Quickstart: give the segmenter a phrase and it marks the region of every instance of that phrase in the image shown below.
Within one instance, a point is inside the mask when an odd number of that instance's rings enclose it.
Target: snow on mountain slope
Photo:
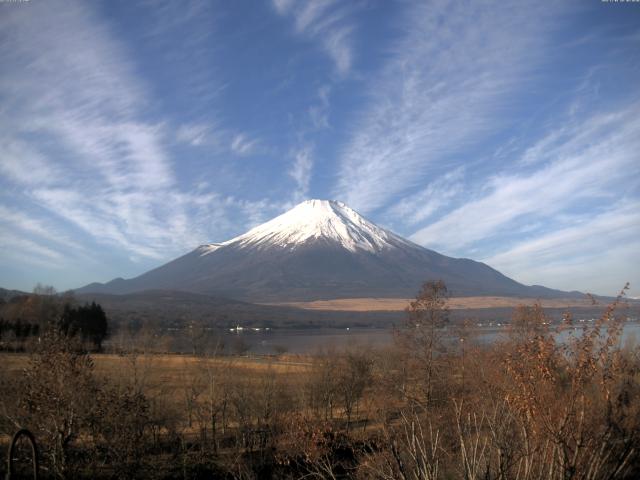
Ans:
[[[352,209],[341,202],[315,199],[305,201],[279,216],[250,230],[246,233],[221,244],[211,244],[200,247],[204,256],[224,246],[232,245],[242,247],[271,247],[275,246],[293,249],[311,240],[322,239],[335,242],[351,252],[362,250],[370,252],[378,252],[382,250],[411,244],[400,237],[369,222]]]
[[[200,254],[202,256],[210,254],[214,252],[220,248],[224,246],[224,243],[210,243],[212,244],[207,244],[201,245],[196,249]]]

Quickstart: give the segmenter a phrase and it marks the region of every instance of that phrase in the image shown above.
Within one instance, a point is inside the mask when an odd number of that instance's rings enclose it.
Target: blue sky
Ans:
[[[347,1],[144,1],[64,2],[34,0],[0,3],[0,287],[30,290],[38,281],[65,289],[120,276],[132,277],[205,243],[226,240],[308,198],[340,199],[378,224],[444,254],[481,260],[524,283],[613,295],[629,280],[633,296],[640,292],[640,4],[593,1],[535,2]]]

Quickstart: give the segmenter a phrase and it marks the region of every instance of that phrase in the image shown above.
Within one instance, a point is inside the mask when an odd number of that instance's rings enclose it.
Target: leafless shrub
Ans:
[[[440,478],[444,450],[442,449],[440,433],[433,425],[424,411],[419,412],[415,409],[400,412],[399,421],[386,428],[381,450],[373,450],[363,456],[360,467],[361,478],[373,478],[383,480],[401,479],[406,480],[434,480]]]
[[[43,338],[38,349],[31,357],[19,387],[22,394],[20,400],[19,423],[34,431],[38,440],[44,446],[43,451],[47,461],[47,466],[59,479],[71,475],[77,464],[71,461],[71,452],[73,444],[88,427],[95,414],[96,402],[99,386],[93,374],[93,362],[90,356],[79,352],[76,343],[52,329]]]
[[[521,478],[532,478],[541,464],[549,465],[545,475],[549,478],[615,478],[627,471],[631,457],[636,454],[636,445],[640,440],[637,404],[629,401],[630,395],[638,391],[637,378],[638,364],[629,362],[618,345],[624,318],[615,314],[623,298],[624,290],[592,326],[583,328],[580,334],[570,336],[566,342],[556,342],[554,334],[573,326],[572,317],[567,315],[562,325],[554,333],[541,308],[535,307],[525,312],[526,328],[522,330],[505,360],[506,372],[512,384],[505,389],[505,401],[517,416],[523,444]]]
[[[144,395],[130,388],[122,389],[103,387],[99,393],[95,415],[91,430],[94,438],[100,448],[99,460],[112,466],[115,478],[137,478],[145,460],[145,453],[150,443],[148,438],[150,425],[149,402]]]

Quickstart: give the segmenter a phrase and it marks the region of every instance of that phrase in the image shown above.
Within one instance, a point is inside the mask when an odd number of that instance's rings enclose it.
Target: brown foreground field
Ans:
[[[93,353],[91,357],[94,361],[96,374],[109,378],[119,378],[126,372],[130,373],[134,368],[143,369],[149,381],[159,384],[170,385],[183,383],[186,374],[196,368],[218,367],[231,368],[239,375],[246,376],[255,374],[259,375],[267,371],[291,376],[305,372],[312,366],[313,357],[296,355],[240,357],[200,356],[173,354],[156,354],[142,355]],[[29,365],[30,353],[12,353],[2,352],[0,357],[4,373],[8,375],[18,375]]]
[[[594,303],[588,298],[544,299],[509,297],[499,297],[479,296],[477,297],[453,297],[449,299],[449,308],[454,310],[496,308],[513,308],[523,305],[532,305],[537,302],[544,308],[590,307]],[[349,299],[341,299],[321,300],[302,302],[270,303],[265,305],[282,306],[287,306],[311,310],[342,311],[364,312],[371,311],[403,311],[413,299],[399,298],[351,298]]]
[[[325,351],[312,356],[262,356],[217,355],[215,349],[196,356],[153,354],[138,350],[109,354],[89,354],[78,341],[51,329],[26,354],[0,354],[0,457],[5,458],[9,436],[22,427],[33,432],[40,447],[41,478],[258,479],[412,479],[416,480],[545,479],[635,479],[640,471],[640,347],[619,341],[625,319],[617,302],[604,309],[599,320],[575,331],[569,315],[561,325],[552,325],[541,306],[516,308],[506,340],[492,345],[475,344],[473,329],[453,325],[460,342],[454,347],[443,342],[448,309],[436,286],[428,287],[411,305],[407,322],[388,349],[354,347],[345,351]],[[27,454],[18,452],[18,467],[28,476]],[[561,344],[556,341],[558,331],[571,332]],[[7,472],[4,462],[0,467],[0,478]]]
[[[210,372],[214,372],[221,377],[226,376],[252,383],[269,376],[273,377],[278,383],[286,382],[288,387],[298,385],[309,372],[313,365],[313,357],[295,356],[270,357],[266,356],[201,356],[170,354],[95,354],[91,355],[95,376],[112,384],[128,385],[134,383],[152,398],[162,398],[171,404],[171,408],[182,408],[185,398],[185,391],[201,388],[202,377]],[[5,378],[19,378],[30,365],[31,355],[24,353],[0,353],[0,362]]]

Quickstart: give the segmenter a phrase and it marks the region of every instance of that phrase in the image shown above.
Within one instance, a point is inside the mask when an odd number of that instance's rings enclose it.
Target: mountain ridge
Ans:
[[[542,297],[561,297],[583,295],[578,292],[564,292],[540,286],[527,286],[507,277],[486,264],[469,259],[449,257],[420,246],[372,223],[341,202],[325,200],[306,200],[288,211],[226,242],[201,245],[190,252],[167,263],[131,279],[118,278],[104,284],[93,283],[75,291],[79,293],[101,293],[122,294],[148,290],[178,290],[195,293],[219,295],[250,302],[316,300],[357,297],[413,297],[424,281],[442,279],[454,296],[483,295]]]

